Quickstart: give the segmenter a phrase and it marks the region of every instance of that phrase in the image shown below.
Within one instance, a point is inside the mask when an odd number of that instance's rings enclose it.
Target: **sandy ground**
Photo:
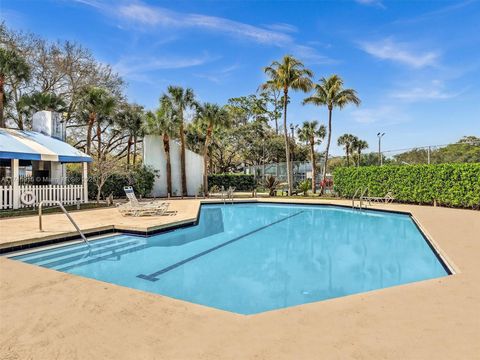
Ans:
[[[114,285],[45,269],[0,257],[0,359],[349,359],[480,359],[480,212],[430,207],[391,205],[392,209],[412,212],[456,270],[456,274],[448,277],[399,286],[250,316],[243,316]],[[2,238],[5,229],[13,219],[0,221]],[[91,210],[90,219],[99,219]]]

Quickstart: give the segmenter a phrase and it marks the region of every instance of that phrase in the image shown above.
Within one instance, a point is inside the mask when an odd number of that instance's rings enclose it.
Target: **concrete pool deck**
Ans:
[[[328,358],[381,359],[480,359],[480,212],[476,211],[421,206],[393,204],[373,206],[380,209],[410,212],[455,270],[455,275],[409,284],[248,316],[244,316],[115,285],[46,269],[0,257],[0,358],[5,359],[320,359]],[[200,200],[171,200],[171,208],[178,211],[177,215],[147,218],[122,218],[115,209],[90,210],[72,214],[82,229],[114,228],[155,229],[170,223],[195,221]],[[5,246],[73,233],[73,228],[62,214],[45,215],[44,223],[47,234],[38,232],[38,217],[29,217],[0,220],[0,245]],[[348,205],[350,201],[287,199],[291,202],[326,203]],[[280,198],[266,201],[286,201]]]

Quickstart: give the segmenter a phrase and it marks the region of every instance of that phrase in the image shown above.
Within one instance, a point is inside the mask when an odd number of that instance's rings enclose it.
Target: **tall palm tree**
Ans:
[[[343,89],[343,81],[339,75],[333,75],[327,78],[321,78],[319,83],[314,86],[315,94],[306,98],[303,103],[306,104],[313,104],[319,106],[327,106],[329,112],[327,144],[325,154],[325,162],[323,170],[321,194],[323,193],[326,180],[327,167],[332,130],[332,112],[335,107],[342,109],[348,104],[352,103],[358,106],[361,102],[357,95],[356,91],[352,89]]]
[[[17,52],[0,47],[0,128],[4,128],[6,126],[6,122],[4,116],[5,94],[5,83],[8,78],[11,82],[18,83],[29,80],[30,74],[30,68],[24,58],[20,56]]]
[[[319,145],[325,137],[326,133],[326,129],[324,125],[319,126],[318,121],[305,121],[302,125],[297,131],[300,141],[304,141],[310,145],[310,152],[312,168],[312,192],[316,193],[316,169],[315,148],[314,150],[315,145]]]
[[[264,68],[265,74],[271,79],[261,86],[262,88],[267,89],[273,87],[283,91],[283,120],[285,147],[287,166],[287,174],[289,191],[289,195],[291,195],[293,190],[293,180],[290,159],[290,152],[288,136],[287,119],[287,107],[289,99],[288,93],[290,89],[297,91],[301,91],[306,92],[310,91],[313,85],[311,78],[314,73],[310,70],[305,68],[304,64],[290,55],[285,55],[281,61],[273,61],[270,66]]]
[[[187,186],[186,165],[186,151],[185,130],[184,113],[187,109],[191,109],[197,107],[198,103],[196,102],[194,93],[191,88],[184,89],[179,86],[169,86],[167,89],[167,94],[162,95],[161,102],[165,101],[169,102],[176,113],[179,125],[179,134],[181,149],[181,154],[180,158],[181,168],[182,196],[188,196]]]
[[[130,165],[131,153],[132,144],[134,148],[133,157],[133,165],[135,165],[136,159],[136,145],[138,136],[142,136],[141,135],[143,129],[144,117],[144,112],[143,107],[136,104],[124,104],[116,114],[115,119],[122,129],[124,129],[128,132],[127,149],[127,167],[131,166]]]
[[[218,105],[217,104],[205,103],[197,108],[197,111],[195,121],[199,123],[203,123],[207,127],[204,147],[204,192],[206,196],[208,193],[209,151],[209,148],[211,143],[213,131],[217,128],[224,127],[229,127],[230,123],[230,119],[226,110]]]
[[[158,135],[162,136],[163,143],[166,161],[166,169],[167,191],[168,195],[172,195],[172,174],[171,167],[170,144],[170,138],[176,136],[178,133],[179,122],[176,113],[168,103],[161,103],[160,108],[154,113],[149,111],[146,115],[145,128],[145,133],[153,135]]]
[[[352,152],[354,143],[359,139],[355,136],[351,134],[343,134],[338,138],[337,143],[338,146],[343,146],[346,154],[347,166],[349,166],[349,156]]]
[[[82,112],[86,113],[87,119],[86,153],[90,156],[91,152],[92,133],[95,123],[97,126],[97,136],[98,148],[97,150],[100,157],[101,149],[101,121],[112,113],[116,104],[115,98],[109,95],[109,94],[105,89],[97,87],[90,87],[83,90],[80,107],[79,107]]]
[[[356,151],[357,153],[357,161],[356,163],[357,167],[361,165],[360,164],[361,154],[362,150],[366,149],[369,147],[367,142],[363,140],[356,138],[354,142],[353,143],[352,151]]]

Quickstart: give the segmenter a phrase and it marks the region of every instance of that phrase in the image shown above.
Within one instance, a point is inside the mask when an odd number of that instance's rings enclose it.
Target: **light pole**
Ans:
[[[378,132],[377,134],[378,140],[378,147],[379,165],[382,166],[383,164],[383,160],[381,150],[381,140],[384,135],[385,135],[385,132],[383,133]]]

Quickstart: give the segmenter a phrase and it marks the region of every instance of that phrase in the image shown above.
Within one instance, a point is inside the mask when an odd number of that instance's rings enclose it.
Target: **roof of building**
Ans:
[[[91,157],[75,148],[67,143],[49,136],[44,135],[38,132],[9,129],[0,129],[0,159],[40,160],[47,161],[56,161],[69,163],[74,162],[92,162]]]

